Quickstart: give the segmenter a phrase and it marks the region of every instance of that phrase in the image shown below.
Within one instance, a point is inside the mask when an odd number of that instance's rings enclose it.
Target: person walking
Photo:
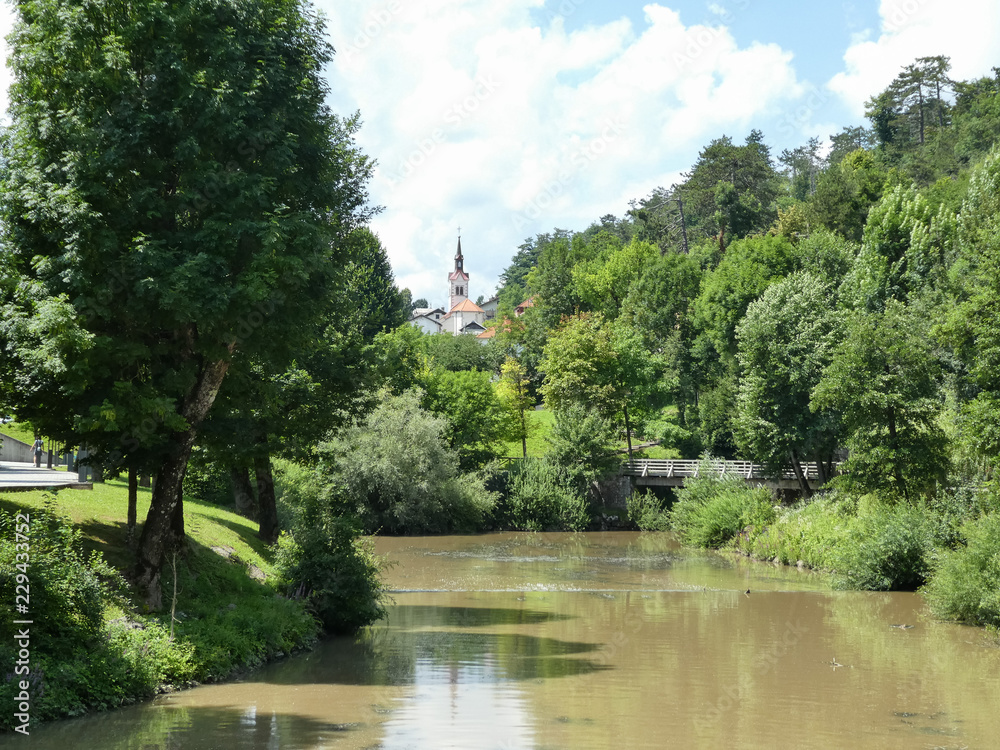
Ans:
[[[33,445],[34,466],[40,468],[43,449],[43,443],[41,437],[37,437]]]

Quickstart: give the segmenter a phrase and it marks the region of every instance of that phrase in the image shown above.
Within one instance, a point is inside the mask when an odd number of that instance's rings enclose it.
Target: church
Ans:
[[[497,301],[496,296],[485,303],[485,309],[479,306],[469,299],[469,274],[465,269],[460,236],[459,236],[454,268],[448,275],[449,300],[447,313],[443,308],[415,308],[412,313],[409,322],[427,333],[450,333],[454,335],[475,335],[485,342],[493,331],[486,329],[485,322],[495,316]]]

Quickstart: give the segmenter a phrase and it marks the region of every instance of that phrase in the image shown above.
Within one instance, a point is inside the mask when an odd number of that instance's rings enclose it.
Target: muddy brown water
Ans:
[[[437,749],[724,748],[1000,748],[1000,648],[981,630],[932,621],[918,595],[831,591],[824,576],[720,554],[682,550],[669,534],[592,533],[588,534],[500,534],[470,537],[384,538],[377,541],[377,551],[396,563],[386,574],[394,594],[389,619],[353,638],[330,639],[313,651],[269,666],[236,683],[206,686],[162,697],[146,705],[33,728],[31,738],[0,736],[0,744],[27,748],[182,749],[253,748]]]

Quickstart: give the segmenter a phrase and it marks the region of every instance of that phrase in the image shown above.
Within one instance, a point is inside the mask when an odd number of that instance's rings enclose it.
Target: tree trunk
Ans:
[[[92,481],[95,483],[105,483],[105,480],[103,466],[101,463],[94,462],[91,466],[93,474],[92,475]]]
[[[128,498],[127,521],[127,543],[130,549],[133,544],[136,525],[137,523],[137,504],[138,476],[135,468],[129,468],[128,473]]]
[[[169,549],[176,551],[182,547],[185,539],[185,526],[183,510],[183,479],[177,489],[177,499],[173,514],[171,521]]]
[[[266,435],[258,439],[258,443],[262,450],[254,457],[254,465],[257,483],[259,510],[259,537],[266,542],[271,544],[277,541],[279,532],[274,484]]]
[[[169,435],[170,449],[157,474],[150,507],[142,532],[133,577],[134,582],[149,609],[158,610],[162,607],[161,586],[161,571],[170,538],[171,527],[176,528],[181,489],[189,457],[197,435],[197,430],[214,402],[229,366],[229,361],[219,360],[202,367],[196,382],[186,397],[181,410],[189,429]],[[180,515],[181,529],[184,517]]]
[[[235,510],[238,514],[252,520],[257,520],[257,509],[248,467],[244,466],[231,466],[230,475],[233,487]]]
[[[789,455],[794,473],[799,484],[804,498],[809,499],[812,495],[812,491],[805,476],[800,463],[794,451],[789,451]]]
[[[144,488],[151,488],[151,475],[144,473],[139,475],[138,486]]]
[[[527,458],[526,437],[527,432],[525,410],[523,407],[520,411],[521,425],[522,451],[522,457],[526,459]]]
[[[626,432],[628,455],[628,460],[631,465],[632,457],[633,448],[632,450],[631,432],[630,421],[627,403],[623,403],[623,410]]]

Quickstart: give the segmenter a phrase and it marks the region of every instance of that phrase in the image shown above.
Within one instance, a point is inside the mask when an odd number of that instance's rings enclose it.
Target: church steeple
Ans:
[[[449,311],[464,300],[468,299],[469,293],[468,280],[469,282],[469,274],[464,271],[464,259],[461,244],[461,236],[459,233],[457,249],[455,257],[455,268],[449,275]]]

